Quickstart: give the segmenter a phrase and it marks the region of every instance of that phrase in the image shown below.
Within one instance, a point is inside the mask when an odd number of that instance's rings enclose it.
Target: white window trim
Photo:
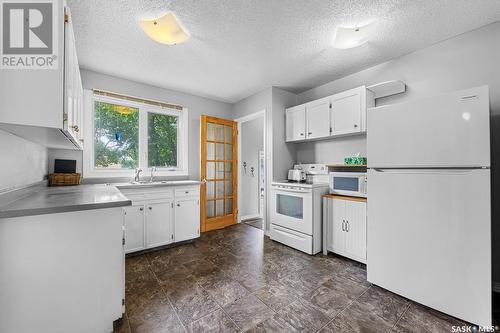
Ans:
[[[188,160],[189,133],[189,125],[188,110],[184,107],[180,110],[169,109],[151,106],[147,104],[135,102],[104,96],[94,95],[93,91],[85,89],[84,92],[84,135],[83,166],[83,177],[92,178],[129,177],[134,177],[134,170],[129,169],[119,170],[99,170],[94,168],[94,146],[93,142],[94,128],[94,105],[95,101],[99,101],[133,107],[139,109],[139,168],[143,169],[143,176],[148,174],[147,161],[147,140],[143,140],[147,137],[147,113],[150,112],[178,116],[178,154],[177,158],[178,164],[178,168],[157,168],[155,176],[165,177],[172,176],[189,176]]]

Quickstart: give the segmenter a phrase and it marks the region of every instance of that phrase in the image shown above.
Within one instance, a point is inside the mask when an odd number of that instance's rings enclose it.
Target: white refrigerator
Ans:
[[[450,315],[475,324],[487,326],[492,325],[490,159],[489,92],[487,86],[474,88],[411,102],[373,108],[368,111],[367,132],[368,184],[367,259],[367,277],[370,282],[415,301]]]

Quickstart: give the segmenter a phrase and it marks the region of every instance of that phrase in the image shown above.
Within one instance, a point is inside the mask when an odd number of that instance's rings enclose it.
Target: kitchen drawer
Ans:
[[[279,242],[299,250],[312,255],[313,244],[313,240],[311,236],[295,231],[272,224],[271,223],[270,232],[270,237],[271,239]]]
[[[176,199],[184,197],[199,197],[200,193],[199,187],[197,186],[191,186],[187,187],[179,187],[175,189],[175,195]]]

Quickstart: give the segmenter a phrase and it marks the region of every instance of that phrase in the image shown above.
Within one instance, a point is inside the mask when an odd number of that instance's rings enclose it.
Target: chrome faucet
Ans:
[[[154,180],[154,172],[158,171],[157,170],[156,167],[152,167],[150,170],[151,174],[150,175],[150,182],[152,183]]]
[[[134,181],[137,182],[139,182],[140,178],[140,174],[143,170],[140,168],[136,168],[135,171]]]

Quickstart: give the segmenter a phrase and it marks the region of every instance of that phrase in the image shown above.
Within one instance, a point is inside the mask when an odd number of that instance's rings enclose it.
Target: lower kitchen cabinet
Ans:
[[[123,194],[133,201],[133,206],[123,208],[125,232],[125,252],[130,253],[196,238],[200,237],[200,217],[199,186],[170,186],[162,187],[127,189],[121,190]]]
[[[175,207],[175,215],[174,238],[176,242],[192,239],[200,236],[200,230],[199,223],[193,223],[193,221],[199,221],[200,211],[199,199],[188,199],[186,200],[180,200],[176,202]]]
[[[125,237],[126,240],[125,245],[125,252],[128,253],[138,251],[145,249],[144,234],[144,204],[136,204],[124,208],[124,215]]]
[[[168,244],[173,241],[173,236],[171,224],[172,224],[172,208],[173,204],[171,200],[166,202],[162,202],[150,203],[146,205],[145,216],[146,244],[146,248],[151,248]]]
[[[366,263],[366,240],[367,206],[365,198],[361,198],[332,195],[326,195],[323,199],[323,251],[325,255],[330,251],[360,262]]]

